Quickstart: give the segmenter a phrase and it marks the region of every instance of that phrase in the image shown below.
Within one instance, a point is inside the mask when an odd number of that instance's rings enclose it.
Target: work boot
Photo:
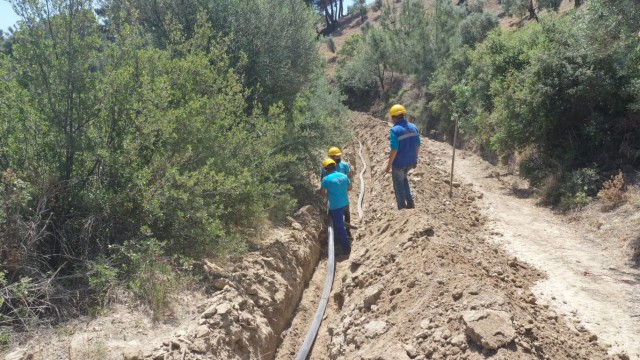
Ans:
[[[415,208],[415,205],[413,200],[408,200],[407,203],[406,207],[407,209],[411,209]]]

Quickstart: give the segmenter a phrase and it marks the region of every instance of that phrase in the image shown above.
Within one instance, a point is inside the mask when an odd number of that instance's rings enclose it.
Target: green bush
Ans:
[[[344,130],[342,96],[324,80],[315,38],[313,13],[304,3],[288,4],[267,0],[254,0],[246,10],[244,1],[206,3],[228,16],[223,25],[193,9],[179,9],[166,2],[107,3],[99,12],[109,21],[99,22],[88,2],[69,12],[68,3],[19,2],[26,18],[12,38],[12,54],[0,54],[0,118],[7,120],[0,132],[0,242],[19,249],[13,283],[2,285],[16,295],[0,304],[0,317],[12,323],[46,314],[52,306],[61,305],[68,294],[92,294],[103,304],[108,301],[112,287],[124,282],[153,309],[163,312],[176,267],[206,256],[238,255],[248,250],[252,231],[271,217],[277,221],[292,212],[298,199],[309,200],[308,172],[317,170],[317,152],[349,135]],[[154,7],[162,17],[145,24],[120,17],[144,6]],[[71,288],[75,291],[62,291],[60,303],[47,303],[49,291]],[[229,37],[221,37],[218,26],[223,26]],[[58,275],[71,280],[55,282]],[[194,1],[195,10],[205,3]]]
[[[10,331],[0,328],[0,352],[4,352],[4,351],[8,350],[9,347],[11,343],[12,339]]]
[[[175,275],[171,266],[165,256],[164,244],[153,238],[146,238],[126,242],[123,248],[123,255],[126,257],[124,270],[129,274],[128,286],[138,298],[148,305],[155,317],[162,317],[171,311],[170,295],[175,284]],[[141,233],[149,233],[149,229],[142,229]]]
[[[373,3],[372,10],[374,11],[378,11],[383,8],[384,4],[383,0],[375,0]]]
[[[331,36],[326,39],[326,41],[328,50],[333,53],[336,53],[336,47],[335,42]]]

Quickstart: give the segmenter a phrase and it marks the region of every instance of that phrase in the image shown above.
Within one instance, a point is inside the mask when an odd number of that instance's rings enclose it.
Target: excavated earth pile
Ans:
[[[543,274],[485,241],[485,220],[474,203],[481,196],[467,185],[454,182],[453,198],[449,198],[448,170],[443,162],[437,163],[433,152],[426,146],[421,147],[418,167],[410,173],[410,182],[416,198],[416,209],[396,210],[390,176],[384,173],[388,151],[388,125],[366,114],[354,113],[351,121],[355,130],[355,137],[365,145],[370,171],[367,177],[364,220],[355,236],[351,258],[338,263],[331,301],[309,359],[605,359],[610,358],[604,347],[598,344],[596,336],[569,324],[546,305],[538,304],[530,289]],[[322,261],[309,287],[312,296],[304,296],[297,315],[284,335],[276,359],[293,359],[317,303],[327,261]]]
[[[296,213],[293,218],[289,218],[290,228],[277,229],[271,232],[266,246],[259,251],[251,253],[241,262],[237,264],[229,271],[229,275],[218,278],[215,283],[216,287],[222,289],[205,303],[200,305],[201,312],[196,321],[186,333],[174,335],[172,339],[167,340],[151,354],[147,354],[144,358],[157,360],[190,359],[265,359],[272,358],[279,340],[279,336],[287,324],[300,299],[305,284],[310,278],[321,254],[320,239],[324,227],[320,213],[310,206],[306,206]]]

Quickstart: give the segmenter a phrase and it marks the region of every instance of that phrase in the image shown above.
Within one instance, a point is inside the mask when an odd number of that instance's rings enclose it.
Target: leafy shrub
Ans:
[[[372,9],[374,11],[378,11],[383,8],[384,5],[383,0],[375,0],[373,4]]]
[[[372,29],[374,28],[372,24],[373,23],[368,20],[361,25],[360,24],[360,28],[361,32],[366,33]]]
[[[608,211],[613,209],[619,206],[625,202],[627,197],[623,191],[625,186],[624,176],[621,170],[617,175],[611,177],[611,179],[604,182],[602,189],[598,193],[598,198],[603,202],[601,207],[603,211]]]
[[[164,244],[153,238],[147,238],[140,240],[127,242],[122,249],[125,257],[125,271],[130,274],[129,278],[128,285],[135,295],[147,305],[153,313],[155,317],[161,317],[167,314],[171,310],[170,299],[171,290],[175,283],[174,278],[174,273],[164,254]],[[143,229],[142,232],[148,233],[150,229]]]
[[[8,349],[8,348],[11,343],[11,333],[7,330],[0,328],[0,352],[3,352]]]
[[[570,173],[569,178],[567,182],[567,186],[570,192],[574,194],[582,193],[584,196],[591,197],[595,196],[598,191],[598,185],[600,182],[600,176],[597,169],[590,167],[579,169]]]
[[[118,276],[118,271],[114,266],[103,259],[99,261],[89,263],[88,276],[88,282],[95,293],[95,300],[101,307],[105,307],[112,298],[111,292],[118,286],[117,278]]]
[[[19,250],[11,269],[11,283],[2,284],[0,312],[3,323],[27,323],[68,299],[69,294],[93,294],[102,304],[108,301],[114,283],[124,280],[151,308],[162,314],[174,275],[171,269],[177,257],[187,262],[205,256],[225,256],[224,252],[242,253],[247,250],[250,230],[263,224],[271,216],[278,219],[291,212],[304,189],[311,187],[305,176],[318,165],[310,160],[330,141],[348,136],[341,123],[344,110],[340,95],[323,82],[315,37],[313,11],[300,1],[293,7],[278,1],[255,1],[250,6],[240,1],[206,2],[217,10],[206,14],[226,17],[220,24],[185,5],[185,18],[171,16],[178,9],[167,3],[131,2],[132,7],[156,6],[159,13],[184,24],[166,24],[163,16],[142,25],[113,8],[103,11],[107,25],[98,22],[90,3],[75,4],[79,8],[69,11],[69,3],[19,2],[27,18],[11,39],[16,44],[10,55],[0,54],[0,118],[7,120],[0,133],[0,252],[7,246]],[[274,23],[289,25],[286,37]],[[229,38],[219,37],[221,24]],[[59,291],[60,298],[51,299],[52,290]],[[120,262],[110,258],[120,253]]]
[[[334,37],[328,37],[326,41],[327,47],[330,52],[335,53],[336,51],[336,47],[335,42],[333,38]]]
[[[340,90],[345,94],[352,104],[360,104],[371,99],[376,92],[378,87],[377,68],[375,63],[373,63],[371,58],[363,55],[353,59],[344,65],[339,67],[336,72],[336,79]]]
[[[564,194],[561,198],[560,202],[558,206],[560,210],[565,211],[578,208],[584,207],[590,203],[591,199],[587,194],[581,191],[576,192],[578,193],[572,194]]]

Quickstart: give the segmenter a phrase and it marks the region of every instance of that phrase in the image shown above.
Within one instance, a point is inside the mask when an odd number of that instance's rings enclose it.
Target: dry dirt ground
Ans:
[[[330,302],[310,359],[576,359],[639,358],[640,333],[633,301],[638,273],[618,262],[613,271],[611,260],[582,237],[583,233],[528,201],[503,195],[503,183],[486,177],[494,171],[471,156],[459,159],[453,197],[448,197],[449,185],[450,147],[427,140],[421,150],[418,168],[412,171],[410,179],[416,198],[416,209],[396,211],[390,177],[383,172],[387,155],[388,125],[366,114],[353,113],[352,121],[356,138],[364,143],[370,171],[366,177],[365,216],[356,235],[351,258],[338,263]],[[323,259],[310,283],[290,327],[283,333],[276,359],[294,359],[315,309],[326,275],[326,263]],[[587,270],[600,276],[581,276]]]
[[[634,359],[640,359],[640,272],[629,265],[630,254],[626,251],[621,251],[623,242],[579,221],[568,224],[565,218],[552,213],[549,209],[536,206],[534,199],[520,199],[516,197],[509,180],[511,176],[501,177],[499,169],[474,156],[460,152],[456,162],[456,176],[484,195],[478,204],[490,220],[489,227],[493,230],[487,240],[506,249],[512,254],[542,270],[547,274],[547,278],[537,283],[533,289],[534,295],[568,317],[575,324],[580,324],[597,335],[603,343],[611,345],[610,352],[625,351]],[[450,162],[451,148],[441,143],[431,143],[438,158],[445,162]]]

